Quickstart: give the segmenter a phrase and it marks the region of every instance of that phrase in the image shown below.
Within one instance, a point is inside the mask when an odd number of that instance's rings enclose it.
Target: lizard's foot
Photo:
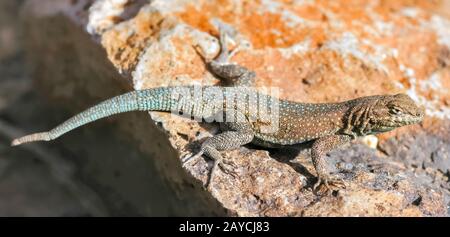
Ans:
[[[210,171],[206,186],[207,189],[211,189],[210,188],[215,176],[216,176],[217,171],[218,167],[226,173],[228,169],[226,168],[225,167],[222,161],[223,159],[221,155],[216,151],[215,151],[213,156],[211,157],[214,161],[213,166]],[[189,163],[195,160],[196,160],[203,155],[205,150],[203,148],[202,150],[195,154],[190,156],[188,155],[182,158],[182,166],[184,167]]]
[[[210,189],[210,188],[215,176],[216,176],[217,170],[219,168],[222,170],[228,170],[226,169],[225,169],[223,164],[221,155],[217,153],[213,157],[209,157],[214,160],[213,166],[210,171],[206,186],[206,189]],[[202,149],[201,151],[193,155],[189,156],[189,155],[182,158],[182,166],[184,167],[189,163],[195,160],[196,160],[204,154],[204,150]]]
[[[220,51],[218,55],[214,58],[209,58],[206,56],[204,51],[200,45],[194,45],[194,48],[200,57],[202,57],[204,61],[208,64],[212,64],[216,66],[231,65],[235,64],[229,61],[236,53],[240,51],[242,45],[238,44],[234,49],[230,50],[232,51],[228,50],[227,39],[230,34],[226,29],[226,27],[222,25],[219,25],[219,41]]]
[[[219,55],[213,59],[209,59],[204,55],[203,51],[199,45],[195,46],[194,48],[197,52],[203,59],[207,65],[211,73],[212,73],[220,79],[224,80],[227,84],[235,86],[239,86],[250,87],[254,86],[255,82],[254,81],[256,76],[255,72],[252,71],[241,65],[231,62],[230,59],[242,48],[241,43],[238,43],[236,47],[233,50],[229,51],[227,45],[227,41],[228,35],[233,35],[230,28],[223,25],[219,25],[219,30],[220,38],[219,36],[220,51]]]
[[[191,162],[192,161],[196,160],[203,155],[204,152],[202,151],[199,152],[191,156],[186,156],[182,158],[182,163],[183,167],[187,164]]]
[[[228,175],[230,175],[235,178],[239,175],[238,174],[236,171],[237,168],[235,164],[231,162],[227,161],[226,163],[223,159],[222,161],[218,163],[218,165],[222,172],[223,172]]]
[[[219,32],[220,36],[219,37],[219,41],[221,49],[220,53],[214,61],[215,63],[222,64],[230,64],[229,59],[233,57],[240,49],[240,44],[239,44],[231,51],[229,51],[227,46],[227,42],[226,40],[228,35],[229,35],[224,25],[219,25]]]
[[[223,163],[223,157],[217,148],[219,147],[223,150],[227,150],[236,149],[243,145],[250,143],[254,137],[254,134],[250,130],[250,124],[240,124],[240,131],[226,131],[209,138],[204,142],[202,143],[202,147],[201,149],[207,157],[211,158],[214,162],[209,177],[206,187],[208,190],[211,186],[212,182],[214,182],[218,167],[219,168],[231,174],[232,169],[228,169],[226,165],[231,163]]]
[[[213,181],[214,181],[214,177],[216,176],[217,170],[219,167],[222,159],[215,159],[213,165],[209,174],[209,178],[207,182],[206,188],[207,190],[211,190],[211,186]]]
[[[228,175],[230,175],[234,178],[236,178],[238,174],[237,174],[235,165],[230,162],[224,162],[223,158],[218,160],[214,160],[214,163],[210,173],[210,175],[206,188],[209,189],[211,188],[211,185],[217,174],[217,170],[219,169],[223,172]]]
[[[338,178],[334,178],[329,176],[319,176],[318,180],[313,187],[313,191],[314,190],[318,191],[318,193],[329,193],[329,192],[346,188],[346,184],[345,183],[342,179]]]

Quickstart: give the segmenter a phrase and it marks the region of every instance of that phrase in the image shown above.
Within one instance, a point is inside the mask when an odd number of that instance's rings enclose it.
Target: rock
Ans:
[[[353,1],[351,7],[343,7],[345,1],[198,1],[195,5],[190,1],[178,0],[130,1],[124,0],[72,1],[28,0],[24,9],[27,29],[27,45],[32,53],[29,57],[35,69],[38,86],[56,103],[70,103],[70,109],[81,108],[125,90],[140,89],[171,85],[214,84],[219,82],[206,69],[196,47],[209,57],[215,56],[220,48],[216,39],[219,21],[235,31],[234,43],[242,46],[241,50],[232,60],[254,70],[258,74],[257,86],[279,88],[281,98],[302,102],[329,102],[376,94],[406,93],[418,103],[426,107],[427,117],[422,124],[406,127],[378,136],[377,150],[369,147],[359,140],[330,154],[330,163],[349,185],[347,189],[322,197],[311,191],[315,175],[307,150],[266,151],[250,146],[222,154],[237,168],[238,177],[219,174],[210,192],[201,188],[206,182],[210,162],[203,160],[185,167],[186,174],[181,168],[180,157],[196,152],[200,139],[217,132],[216,125],[202,125],[168,114],[151,112],[150,116],[162,131],[141,117],[131,115],[119,124],[125,139],[134,142],[139,149],[153,159],[159,173],[176,193],[178,199],[184,201],[190,210],[193,215],[224,214],[222,208],[230,215],[251,216],[447,216],[448,190],[448,169],[450,108],[449,31],[450,23],[444,1]]]

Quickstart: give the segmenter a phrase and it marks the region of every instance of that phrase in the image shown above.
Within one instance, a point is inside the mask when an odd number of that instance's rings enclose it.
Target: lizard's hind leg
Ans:
[[[227,34],[223,26],[219,27],[220,37],[219,42],[220,40],[221,51],[219,55],[213,60],[208,63],[209,68],[211,72],[220,78],[225,80],[234,86],[254,86],[254,80],[256,76],[255,72],[248,69],[247,68],[231,62],[229,61],[232,56],[239,50],[239,46],[231,52],[228,49],[226,42],[226,38]]]

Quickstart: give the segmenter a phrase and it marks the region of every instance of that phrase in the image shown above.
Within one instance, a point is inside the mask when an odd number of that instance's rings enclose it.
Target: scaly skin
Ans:
[[[204,154],[215,161],[208,183],[209,187],[219,167],[228,172],[222,160],[222,156],[219,151],[235,149],[246,144],[252,143],[265,147],[279,147],[313,141],[311,155],[318,179],[314,189],[323,183],[327,191],[335,187],[341,188],[345,186],[343,182],[332,177],[327,169],[325,156],[327,152],[359,136],[384,132],[403,126],[420,122],[424,115],[424,110],[415,104],[413,100],[405,94],[368,96],[338,103],[327,103],[320,104],[302,103],[280,100],[260,93],[256,93],[256,97],[266,99],[266,105],[273,103],[279,103],[279,111],[278,116],[270,117],[270,123],[276,122],[277,131],[263,132],[263,126],[268,126],[267,122],[261,122],[250,106],[240,107],[233,103],[229,103],[223,98],[218,100],[204,92],[213,89],[220,91],[225,98],[241,94],[257,92],[252,87],[255,77],[255,73],[242,66],[227,62],[230,56],[225,43],[225,34],[222,30],[220,40],[222,48],[221,53],[215,60],[207,61],[210,71],[220,78],[225,80],[236,87],[234,92],[225,87],[202,87],[199,91],[206,94],[197,101],[172,96],[176,94],[194,96],[197,88],[192,86],[157,88],[130,92],[107,100],[73,117],[50,131],[28,135],[11,141],[13,146],[36,141],[47,141],[55,139],[71,130],[88,123],[114,114],[132,111],[151,111],[182,112],[212,123],[210,119],[222,111],[226,117],[231,111],[239,121],[226,121],[220,122],[222,132],[206,140],[202,145],[199,153],[185,160],[185,162],[199,157]],[[211,103],[214,98],[218,104]],[[241,98],[243,103],[247,101]]]

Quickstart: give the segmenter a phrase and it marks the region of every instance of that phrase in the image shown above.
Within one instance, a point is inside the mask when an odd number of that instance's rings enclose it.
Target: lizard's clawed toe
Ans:
[[[332,191],[337,191],[341,189],[345,189],[346,188],[346,184],[345,183],[342,179],[338,178],[326,177],[319,177],[317,182],[314,184],[313,189],[319,193],[329,193]]]
[[[193,155],[189,156],[189,155],[182,158],[182,163],[183,167],[192,161],[197,159],[203,155],[203,151],[201,151]]]
[[[213,166],[211,170],[210,176],[206,186],[206,189],[210,190],[211,188],[212,182],[214,181],[217,171],[217,169],[219,169],[224,173],[228,175],[230,175],[234,178],[236,178],[238,175],[239,174],[235,171],[237,168],[233,163],[229,162],[224,162],[224,160],[222,159],[215,161]]]
[[[225,174],[230,175],[235,178],[238,176],[238,173],[235,171],[237,168],[235,164],[231,162],[225,162],[223,161],[219,163],[218,164],[219,167]]]

